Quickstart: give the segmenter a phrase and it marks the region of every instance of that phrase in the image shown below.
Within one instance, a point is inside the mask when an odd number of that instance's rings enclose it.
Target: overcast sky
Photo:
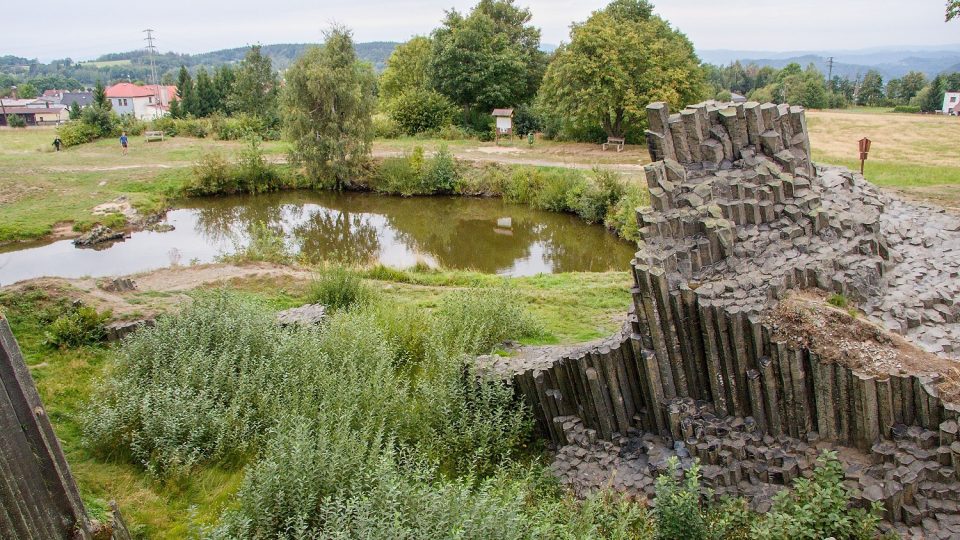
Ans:
[[[67,57],[82,61],[107,52],[120,52],[142,47],[143,28],[154,28],[160,50],[195,53],[259,43],[313,42],[321,40],[321,31],[333,20],[354,29],[356,41],[403,41],[414,35],[429,33],[441,20],[445,9],[467,10],[477,0],[172,0],[131,2],[46,0],[3,9],[0,55],[11,54],[45,60]],[[688,35],[698,49],[730,49],[780,51],[809,50],[841,50],[904,45],[943,45],[960,43],[960,22],[944,23],[944,0],[780,0],[774,3],[757,0],[655,0],[656,11]],[[544,43],[556,44],[567,39],[570,22],[580,21],[608,2],[601,0],[517,0],[532,10],[534,24],[542,29]]]

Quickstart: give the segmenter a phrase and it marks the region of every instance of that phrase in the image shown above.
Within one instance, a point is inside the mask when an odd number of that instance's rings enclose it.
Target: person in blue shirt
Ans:
[[[125,131],[121,133],[120,140],[120,144],[122,148],[122,155],[127,155],[128,149],[128,138],[126,133]]]

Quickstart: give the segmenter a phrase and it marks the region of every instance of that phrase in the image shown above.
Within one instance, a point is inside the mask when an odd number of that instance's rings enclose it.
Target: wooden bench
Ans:
[[[157,140],[162,141],[164,140],[164,135],[163,131],[145,131],[144,135],[146,142],[157,141]]]
[[[603,151],[606,151],[608,146],[613,145],[617,145],[617,152],[622,152],[624,148],[625,142],[625,138],[608,137],[607,142],[602,145]]]

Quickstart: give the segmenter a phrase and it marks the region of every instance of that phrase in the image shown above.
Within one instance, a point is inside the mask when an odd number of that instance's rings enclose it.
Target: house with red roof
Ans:
[[[119,83],[106,88],[106,96],[110,99],[113,110],[120,115],[130,115],[140,120],[151,120],[159,118],[168,114],[170,101],[177,98],[176,86],[158,85],[137,85],[130,83]]]

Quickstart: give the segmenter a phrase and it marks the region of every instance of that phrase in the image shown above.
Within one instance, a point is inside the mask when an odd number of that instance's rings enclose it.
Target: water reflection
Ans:
[[[176,230],[165,233],[142,232],[103,251],[78,250],[67,241],[0,254],[0,284],[46,275],[68,277],[120,275],[191,262],[210,262],[247,244],[253,228],[260,222],[283,234],[291,251],[310,261],[331,260],[352,264],[375,262],[402,268],[421,262],[456,269],[469,269],[512,276],[575,271],[601,271],[626,268],[635,249],[598,226],[589,226],[573,216],[536,211],[497,200],[434,197],[407,199],[350,193],[293,192],[267,195],[190,200],[180,209],[168,213],[167,220]]]

